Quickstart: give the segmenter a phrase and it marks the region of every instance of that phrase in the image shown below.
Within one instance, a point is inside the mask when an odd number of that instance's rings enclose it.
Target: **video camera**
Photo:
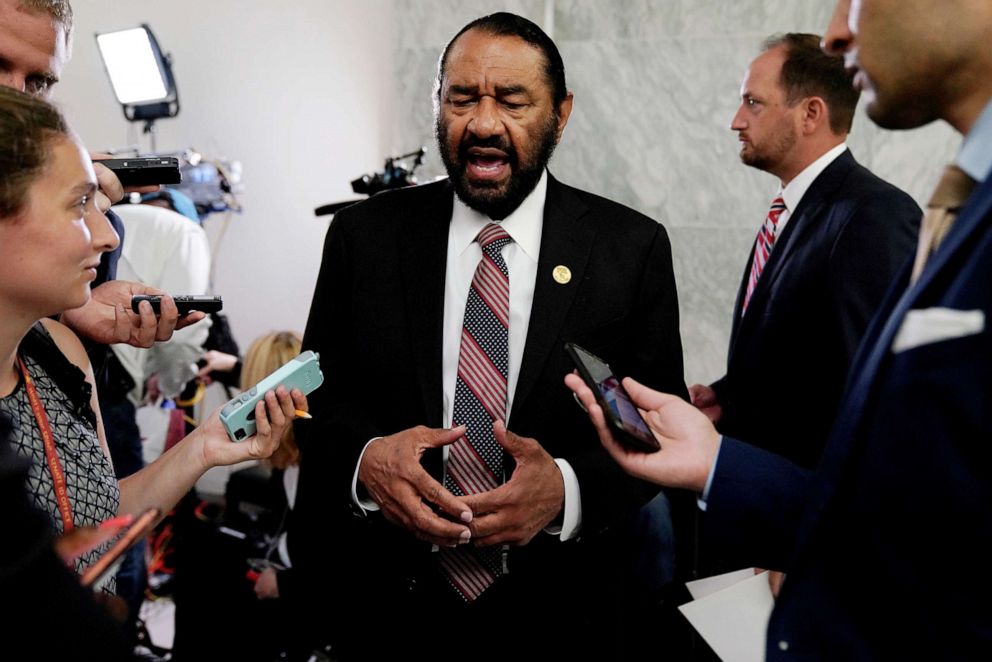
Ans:
[[[422,165],[426,151],[426,147],[421,147],[417,150],[401,155],[386,158],[383,172],[362,175],[351,182],[352,190],[356,193],[370,196],[385,190],[396,189],[415,185],[417,181],[415,175],[416,169]],[[315,208],[315,216],[321,216],[333,214],[343,208],[360,201],[356,199],[332,203]],[[412,159],[408,165],[403,162]]]
[[[426,152],[426,148],[422,147],[417,150],[403,155],[386,158],[384,169],[381,173],[365,174],[351,182],[352,190],[357,194],[373,195],[381,191],[409,186],[416,184],[414,172],[423,162],[423,158]],[[410,158],[414,159],[409,167],[401,162]]]

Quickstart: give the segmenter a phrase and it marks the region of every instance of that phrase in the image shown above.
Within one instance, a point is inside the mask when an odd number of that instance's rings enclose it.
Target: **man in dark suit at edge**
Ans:
[[[914,267],[901,270],[857,352],[834,429],[814,475],[771,453],[717,433],[701,413],[672,397],[626,382],[665,447],[654,455],[625,453],[612,442],[596,407],[590,412],[613,456],[633,475],[703,493],[708,529],[748,562],[789,569],[767,627],[767,660],[988,659],[992,653],[992,482],[989,440],[992,436],[992,333],[992,90],[992,4],[984,0],[839,0],[824,40],[826,50],[844,54],[855,84],[866,94],[868,117],[886,129],[911,129],[942,119],[965,137],[961,149],[929,202]],[[566,381],[590,405],[592,395],[571,375]]]
[[[693,402],[705,412],[723,433],[758,445],[810,469],[816,466],[834,419],[854,352],[894,277],[913,252],[922,212],[909,196],[859,165],[845,145],[859,97],[840,58],[823,53],[818,35],[793,33],[771,36],[746,73],[741,88],[741,104],[730,126],[739,136],[741,162],[776,176],[781,182],[776,202],[760,231],[743,276],[734,311],[726,374],[709,387],[699,384],[689,387]]]
[[[657,387],[685,395],[670,245],[664,227],[628,208],[559,183],[545,168],[573,108],[557,47],[535,24],[511,14],[495,14],[470,23],[449,43],[439,63],[435,113],[438,144],[449,175],[447,181],[386,193],[338,213],[329,231],[303,347],[319,351],[327,381],[314,395],[316,418],[305,442],[293,553],[309,586],[347,608],[335,638],[344,657],[457,653],[476,659],[584,655],[614,659],[632,654],[637,641],[625,629],[617,526],[655,494],[645,483],[627,478],[608,458],[560,379],[573,369],[562,344],[572,340],[609,360],[620,374],[637,374]],[[482,361],[486,366],[507,360],[498,403],[485,401],[499,374],[487,370],[482,387],[462,370],[469,341],[473,348],[499,333],[478,322],[480,301],[486,304],[484,318],[503,318],[504,347]],[[502,476],[482,490],[462,489],[463,459],[457,446],[491,434],[492,447],[471,451],[489,466],[492,455],[503,455]],[[495,287],[475,286],[485,263],[490,280],[509,279],[508,311],[488,301]],[[470,390],[485,410],[480,424],[458,411]],[[503,231],[510,237],[494,257],[479,246]],[[488,573],[488,579],[457,577],[466,566]]]

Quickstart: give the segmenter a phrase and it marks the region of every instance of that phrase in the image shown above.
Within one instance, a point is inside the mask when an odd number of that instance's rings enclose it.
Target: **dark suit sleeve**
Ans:
[[[702,523],[705,544],[718,548],[722,556],[744,565],[751,565],[773,569],[785,569],[795,546],[801,518],[807,499],[811,473],[781,457],[729,437],[723,437]]]
[[[322,261],[302,348],[319,352],[325,383],[308,398],[315,419],[300,426],[298,438],[304,439],[302,450],[308,461],[303,463],[303,471],[310,465],[333,470],[340,480],[319,481],[321,491],[334,487],[349,490],[331,495],[337,503],[350,501],[350,478],[364,444],[381,433],[371,422],[373,417],[364,413],[369,401],[377,399],[359,387],[363,367],[354,361],[355,353],[348,350],[357,346],[356,339],[350,336],[355,325],[348,323],[353,313],[351,301],[353,271],[346,238],[348,217],[344,209],[332,223],[326,236]],[[316,481],[309,477],[300,484],[310,486]]]
[[[831,301],[849,358],[853,357],[866,329],[896,274],[915,250],[916,238],[922,212],[912,199],[900,190],[891,187],[886,191],[862,196],[850,212],[850,217],[837,237],[829,257],[829,282]]]
[[[360,396],[375,400],[363,387],[363,367],[355,364],[354,325],[349,323],[352,313],[352,266],[345,236],[348,215],[344,210],[336,215],[326,236],[321,264],[302,349],[318,352],[325,383],[308,396],[312,421],[297,421],[293,430],[301,446],[301,467],[289,546],[295,570],[303,578],[295,593],[306,593],[310,601],[323,601],[336,590],[336,571],[350,563],[339,556],[346,551],[349,534],[346,525],[352,517],[350,509],[350,486],[358,455],[365,441],[378,435],[363,413],[367,405]],[[327,627],[303,617],[300,627],[314,637]]]

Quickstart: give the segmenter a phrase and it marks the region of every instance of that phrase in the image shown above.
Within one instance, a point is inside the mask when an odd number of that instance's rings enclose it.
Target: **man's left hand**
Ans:
[[[495,421],[494,426],[495,440],[515,459],[516,467],[509,481],[490,491],[462,497],[475,515],[469,526],[473,535],[473,542],[478,546],[502,544],[525,545],[562,511],[565,496],[563,479],[555,461],[535,439],[521,437],[507,430],[502,421]]]
[[[180,318],[172,297],[162,291],[139,283],[124,281],[109,281],[93,289],[91,299],[81,307],[63,312],[60,320],[81,336],[102,344],[126,343],[136,347],[149,348],[156,342],[170,339],[173,331],[191,325],[205,317],[204,313],[196,311]],[[162,295],[160,314],[157,318],[148,302],[141,302],[138,314],[131,311],[131,299],[132,295]]]

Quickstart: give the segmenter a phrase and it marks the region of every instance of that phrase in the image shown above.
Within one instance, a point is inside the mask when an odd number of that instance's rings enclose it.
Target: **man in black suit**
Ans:
[[[761,445],[808,468],[815,468],[830,430],[854,353],[896,272],[911,256],[922,212],[907,194],[882,180],[857,163],[845,145],[858,98],[840,57],[828,56],[819,48],[820,37],[812,34],[775,35],[765,42],[763,52],[752,62],[741,87],[741,104],[730,127],[739,133],[742,162],[778,177],[784,209],[778,212],[770,247],[763,244],[763,227],[744,272],[734,312],[726,375],[709,387],[697,384],[689,388],[694,403],[705,411],[723,433]],[[805,432],[799,440],[793,432],[800,426]]]
[[[984,660],[992,656],[992,483],[990,441],[992,437],[992,287],[992,51],[987,46],[992,29],[992,5],[984,0],[840,0],[823,43],[832,53],[843,53],[856,83],[866,94],[868,115],[884,128],[909,130],[941,118],[965,136],[961,150],[933,196],[921,232],[919,270],[901,270],[857,353],[835,426],[815,475],[771,453],[718,434],[700,413],[678,400],[626,382],[665,446],[655,455],[625,454],[612,442],[596,408],[591,409],[604,441],[627,470],[657,482],[704,492],[709,531],[722,534],[726,546],[748,561],[789,570],[768,625],[767,660]],[[932,221],[947,220],[957,214],[941,242]],[[567,381],[590,403],[589,391],[570,376]]]
[[[630,654],[635,638],[625,631],[621,531],[636,509],[655,494],[645,483],[628,478],[607,457],[561,379],[574,368],[562,346],[571,340],[608,359],[620,374],[637,374],[659,388],[685,394],[670,246],[665,230],[651,219],[606,199],[560,184],[545,168],[573,107],[557,47],[535,24],[510,14],[495,14],[470,23],[449,43],[440,61],[436,97],[436,133],[449,180],[383,194],[336,214],[328,235],[303,347],[319,351],[327,381],[314,395],[316,417],[305,441],[292,553],[309,588],[324,588],[324,602],[346,607],[335,639],[344,657],[461,653],[477,658],[589,655],[612,659]],[[473,330],[469,322],[480,259],[505,262],[509,280],[508,367],[505,380],[506,429],[496,415],[477,425],[456,416],[464,382],[460,357]],[[503,449],[503,483],[477,493],[452,489],[457,441],[488,435]],[[468,596],[443,563],[455,553],[469,554],[494,575],[491,585]],[[494,223],[511,236],[496,258],[484,254],[474,238]]]

